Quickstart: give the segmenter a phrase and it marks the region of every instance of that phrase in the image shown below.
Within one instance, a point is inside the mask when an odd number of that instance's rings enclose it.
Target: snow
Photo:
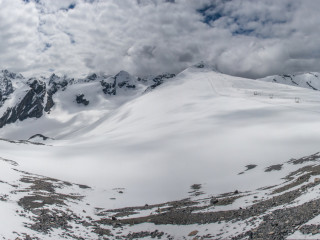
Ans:
[[[307,88],[315,90],[320,90],[320,83],[319,78],[320,74],[317,72],[307,72],[309,73],[304,73],[290,74],[280,75],[270,76],[263,78],[257,80],[269,82],[273,82],[290,85],[293,86],[297,86],[305,88]]]
[[[317,91],[291,86],[228,76],[216,72],[193,68],[189,68],[170,81],[143,95],[143,86],[133,95],[112,98],[101,93],[101,86],[98,81],[86,82],[71,85],[64,91],[58,91],[54,97],[55,105],[50,114],[46,115],[39,119],[30,119],[5,126],[0,133],[0,138],[17,139],[27,139],[36,133],[52,138],[43,142],[48,145],[16,144],[0,141],[1,157],[17,161],[22,169],[26,171],[93,187],[92,192],[85,199],[94,206],[106,209],[166,202],[187,197],[191,185],[196,183],[203,184],[203,191],[211,195],[235,191],[254,191],[259,188],[284,183],[283,177],[296,167],[287,165],[279,172],[264,172],[265,168],[274,164],[281,164],[290,159],[302,157],[319,151],[320,131],[319,111],[320,96]],[[90,103],[87,107],[75,103],[75,96],[81,92]],[[256,164],[258,167],[238,175],[249,164]],[[240,200],[229,207],[236,208],[246,203]],[[126,189],[122,195],[112,189],[120,187]],[[296,103],[294,98],[299,98],[300,102]]]
[[[75,182],[83,182],[90,185],[106,188],[122,187],[138,193],[137,203],[143,204],[147,201],[155,202],[179,198],[185,195],[190,185],[194,183],[206,183],[206,189],[211,193],[216,194],[243,188],[252,190],[264,186],[279,183],[276,174],[257,171],[270,165],[280,163],[291,158],[311,154],[318,150],[317,140],[320,140],[317,104],[320,100],[316,93],[308,90],[279,85],[276,89],[277,93],[273,99],[262,96],[254,96],[253,92],[257,90],[266,95],[276,91],[272,84],[227,76],[213,72],[199,72],[190,68],[179,77],[156,90],[128,102],[120,107],[103,106],[103,110],[97,111],[96,105],[102,108],[103,101],[99,102],[97,83],[92,83],[84,94],[92,104],[86,111],[79,112],[79,108],[85,108],[72,102],[74,93],[79,91],[80,86],[58,93],[55,99],[62,99],[48,117],[36,120],[30,120],[3,128],[2,137],[12,137],[16,126],[15,137],[22,139],[37,133],[60,140],[49,143],[58,147],[38,147],[36,152],[27,150],[20,161],[27,169]],[[249,174],[237,175],[248,164],[256,164],[259,166]],[[296,95],[304,101],[298,104],[293,101]],[[21,135],[21,128],[29,130]],[[8,156],[17,160],[15,153]],[[68,170],[72,165],[73,171]]]

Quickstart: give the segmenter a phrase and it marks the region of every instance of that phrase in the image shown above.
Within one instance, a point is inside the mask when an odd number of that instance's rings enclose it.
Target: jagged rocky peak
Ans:
[[[53,73],[49,78],[48,83],[47,97],[47,101],[44,107],[44,111],[48,113],[50,113],[50,112],[52,108],[55,104],[54,99],[53,101],[53,96],[57,91],[61,89],[63,91],[66,89],[69,84],[73,84],[74,82],[74,78],[70,79],[65,75],[62,77],[60,77]]]
[[[119,73],[114,76],[108,77],[107,78],[100,81],[103,88],[103,92],[106,94],[112,95],[116,95],[120,92],[127,91],[125,90],[132,89],[136,89],[137,82],[137,78],[132,76],[128,72],[124,71],[120,71]]]
[[[135,77],[134,77],[127,72],[122,70],[123,71],[121,71],[113,77],[119,82],[131,82],[135,81]]]
[[[35,78],[30,78],[27,82],[28,86],[37,94],[39,95],[40,94],[45,94],[46,90],[46,83],[43,81],[39,80]]]
[[[17,121],[22,121],[28,118],[40,118],[45,114],[49,114],[52,110],[56,103],[61,102],[60,97],[64,99],[72,99],[66,95],[74,95],[73,102],[85,106],[90,105],[92,108],[95,101],[90,101],[92,98],[86,89],[91,85],[99,88],[98,91],[106,98],[113,98],[116,96],[122,96],[118,98],[122,101],[126,101],[126,99],[131,99],[137,95],[142,94],[147,90],[151,90],[162,84],[168,79],[176,75],[167,73],[155,76],[150,76],[146,78],[136,77],[125,71],[121,71],[115,75],[108,75],[92,73],[84,78],[77,79],[69,78],[66,76],[59,76],[53,73],[50,77],[41,77],[37,78],[33,77],[26,79],[20,74],[12,73],[4,69],[0,74],[0,128],[7,124],[13,123]],[[56,94],[58,91],[65,92],[61,94]],[[10,98],[12,101],[5,101]],[[65,105],[74,104],[71,102]]]
[[[123,94],[128,94],[128,90],[136,90],[140,86],[144,86],[143,88],[147,91],[151,90],[155,88],[163,83],[167,80],[176,76],[175,74],[169,73],[165,73],[158,75],[152,75],[141,77],[136,77],[132,75],[125,71],[121,71],[113,76],[105,76],[93,74],[87,77],[87,79],[91,79],[93,81],[99,79],[103,89],[102,89],[105,94],[113,96],[118,94],[122,92],[126,92]]]
[[[132,89],[136,88],[136,78],[130,75],[128,72],[124,71],[120,71],[114,78],[115,78],[116,83],[119,88],[124,88],[122,87],[128,88],[132,88]]]
[[[0,76],[0,107],[2,106],[9,96],[11,94],[14,92],[14,88],[12,82],[12,80],[17,79],[23,79],[23,76],[20,74],[13,73],[7,70],[2,70]]]
[[[68,84],[65,78],[61,78],[54,74],[48,79],[43,77],[39,79],[34,77],[27,79],[23,78],[22,74],[11,73],[6,70],[1,71],[2,77],[0,74],[0,107],[7,109],[3,113],[0,119],[0,128],[7,124],[15,122],[19,120],[22,121],[28,118],[39,118],[43,115],[44,111],[49,112],[54,104],[52,96],[59,88],[64,87]],[[13,83],[14,81],[18,92],[20,97],[8,105],[3,106],[7,98],[11,98],[10,94],[14,94]],[[45,103],[46,98],[47,102]],[[48,97],[46,97],[48,93]]]
[[[95,73],[88,75],[86,79],[89,81],[93,81],[97,79],[98,77],[99,76]]]
[[[3,115],[0,119],[0,128],[7,124],[16,122],[18,120],[22,121],[28,118],[40,118],[43,114],[44,104],[44,100],[46,93],[46,83],[34,78],[32,78],[27,81],[27,84],[30,88],[26,92],[23,98],[14,105],[7,108]]]
[[[175,74],[167,73],[161,74],[156,76],[152,75],[141,77],[135,77],[125,71],[120,71],[119,73],[113,76],[107,76],[103,78],[100,82],[103,88],[104,93],[112,96],[113,95],[117,95],[122,92],[126,92],[126,95],[128,90],[136,90],[140,85],[144,86],[145,91],[148,91],[153,89],[165,82],[167,80],[176,76]]]
[[[59,81],[60,79],[59,75],[58,77],[54,72],[49,78],[49,85],[53,84],[54,83]]]
[[[11,72],[6,69],[5,70],[1,70],[1,73],[0,78],[2,74],[2,77],[6,78],[15,79],[20,79],[24,78],[22,74],[18,74],[13,72]]]
[[[0,76],[0,91],[3,93],[8,91],[12,91],[13,89],[12,85],[12,81],[17,75],[17,74],[9,72],[8,70],[2,70]]]
[[[69,84],[73,83],[74,79],[69,79],[65,74],[63,77],[59,77],[59,76],[53,73],[49,78],[48,84],[54,86],[58,88],[64,88]]]

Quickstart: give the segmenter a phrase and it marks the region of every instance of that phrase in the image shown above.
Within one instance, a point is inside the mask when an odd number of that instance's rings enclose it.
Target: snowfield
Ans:
[[[99,82],[81,83],[70,86],[54,95],[55,105],[50,113],[37,119],[28,119],[4,126],[0,131],[0,145],[0,173],[0,223],[0,236],[7,240],[17,237],[23,238],[27,235],[41,239],[73,239],[77,236],[86,239],[115,238],[130,239],[132,232],[151,232],[157,230],[156,235],[164,239],[193,239],[194,235],[204,239],[259,236],[253,229],[263,225],[263,217],[285,208],[297,206],[319,199],[319,188],[316,184],[317,169],[298,170],[319,165],[318,155],[296,164],[288,161],[319,153],[320,131],[320,95],[318,91],[271,82],[233,77],[203,68],[191,67],[153,90],[143,93],[146,89],[142,84],[133,95],[124,93],[112,98],[103,94]],[[63,227],[52,227],[46,232],[27,225],[37,221],[32,218],[40,215],[33,210],[40,208],[54,210],[56,205],[62,209],[70,208],[78,218],[69,220],[70,225],[81,226],[68,235]],[[198,209],[192,209],[194,214],[208,214],[212,217],[205,216],[202,224],[197,219],[193,222],[164,224],[156,217],[145,220],[140,219],[166,212],[170,202],[184,199],[193,202]],[[214,212],[243,210],[260,201],[271,199],[294,190],[297,197],[289,201],[280,201],[272,207],[265,207],[266,211],[246,218],[211,220]],[[91,222],[88,228],[78,223],[89,216],[93,220],[110,219],[114,212],[105,212],[110,209],[144,206],[128,212],[126,216],[118,216],[122,228],[106,220],[99,222],[99,227],[108,230],[94,231],[98,228]],[[55,186],[56,202],[34,206],[18,200],[39,194],[53,194],[50,183]],[[310,224],[320,224],[319,217],[311,221],[316,215],[285,231],[280,237],[315,238],[317,233],[300,232],[297,228],[311,220]],[[80,105],[74,101],[74,95],[80,92],[91,102],[88,106]],[[311,172],[313,176],[280,191],[274,190],[296,181],[298,177]],[[211,200],[214,196],[223,199],[223,193],[230,193],[226,197],[232,202],[216,206]],[[274,238],[278,232],[265,227],[267,236]],[[35,138],[25,141],[35,134],[42,134],[50,139]],[[301,186],[305,186],[306,196],[300,196]],[[138,218],[131,225],[124,222],[131,218]],[[296,170],[291,179],[285,177]],[[181,203],[177,209],[188,208]],[[42,198],[34,202],[46,203]],[[28,180],[20,181],[28,175]],[[75,199],[70,196],[80,196]],[[26,211],[25,216],[20,211]]]

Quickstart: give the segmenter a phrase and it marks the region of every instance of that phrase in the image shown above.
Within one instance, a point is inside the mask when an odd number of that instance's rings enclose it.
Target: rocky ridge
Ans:
[[[100,74],[91,74],[82,79],[76,79],[65,76],[60,77],[53,73],[49,78],[42,77],[25,79],[21,74],[12,73],[7,70],[3,70],[0,74],[0,128],[4,127],[5,125],[30,118],[39,118],[46,114],[50,114],[55,104],[56,93],[60,91],[65,91],[70,85],[84,84],[95,81],[100,82],[101,86],[101,95],[107,98],[114,97],[121,95],[127,95],[139,93],[142,94],[147,90],[151,90],[162,84],[169,79],[176,76],[173,74],[164,74],[156,76],[140,77],[135,77],[124,71],[120,71],[117,75],[111,76]],[[81,91],[74,96],[75,102],[82,105],[87,106],[89,102]]]

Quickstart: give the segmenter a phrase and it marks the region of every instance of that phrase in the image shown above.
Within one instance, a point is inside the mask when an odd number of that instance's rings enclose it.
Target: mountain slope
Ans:
[[[280,75],[270,76],[263,78],[257,80],[278,83],[294,86],[296,86],[310,89],[315,90],[320,90],[320,84],[319,73],[315,72],[311,72],[307,73],[291,74]]]
[[[184,71],[169,81],[165,82],[152,91],[144,91],[151,85],[147,84],[139,93],[128,98],[121,96],[115,102],[111,93],[104,96],[101,81],[78,82],[56,92],[53,96],[55,103],[49,114],[5,125],[0,132],[1,138],[29,139],[33,134],[39,134],[29,141],[12,141],[0,140],[1,155],[4,172],[16,174],[4,174],[1,180],[7,184],[0,184],[1,191],[8,195],[0,205],[0,212],[10,205],[9,212],[26,211],[27,217],[11,215],[21,225],[0,232],[6,239],[17,237],[12,231],[48,239],[83,237],[89,239],[103,237],[126,239],[156,236],[165,239],[192,239],[196,236],[206,239],[255,237],[268,238],[279,235],[281,239],[295,233],[294,238],[308,237],[311,224],[319,225],[318,214],[315,210],[319,200],[318,194],[319,156],[320,127],[319,94],[313,90],[266,82],[228,76],[205,68],[193,68]],[[59,216],[69,212],[65,209],[72,211],[71,218],[63,217],[61,221],[72,228],[50,225],[46,228],[23,227],[23,222],[28,222],[33,226],[46,221],[48,215]],[[89,105],[76,103],[76,95],[82,92]],[[107,82],[112,88],[117,78],[113,75]],[[132,86],[132,79],[125,77],[127,86]],[[30,205],[30,196],[34,196],[31,201],[41,205]],[[39,215],[37,211],[45,209],[45,213]],[[44,141],[41,135],[52,138]],[[276,222],[288,221],[284,226]],[[48,196],[56,200],[49,203]]]
[[[15,139],[19,136],[21,138],[28,138],[37,133],[30,128],[30,132],[25,132],[26,135],[19,135],[20,131],[19,127],[23,121],[35,118],[42,119],[37,122],[40,128],[36,130],[44,132],[48,129],[47,134],[57,137],[49,130],[54,130],[55,133],[66,133],[67,129],[74,131],[74,127],[80,128],[83,124],[80,123],[90,124],[95,121],[104,114],[126,102],[161,84],[176,75],[172,74],[165,74],[157,76],[149,76],[145,78],[137,78],[124,71],[120,72],[114,76],[109,76],[92,74],[83,79],[75,79],[64,76],[60,77],[54,74],[47,78],[42,77],[38,79],[34,78],[27,79],[22,76],[3,70],[0,75],[1,102],[0,109],[0,129],[9,124],[14,124],[2,130],[4,132],[8,129],[16,129],[17,135],[5,135],[9,138]],[[58,122],[62,124],[60,130]],[[51,128],[55,125],[55,129]],[[48,124],[52,125],[47,127]]]

